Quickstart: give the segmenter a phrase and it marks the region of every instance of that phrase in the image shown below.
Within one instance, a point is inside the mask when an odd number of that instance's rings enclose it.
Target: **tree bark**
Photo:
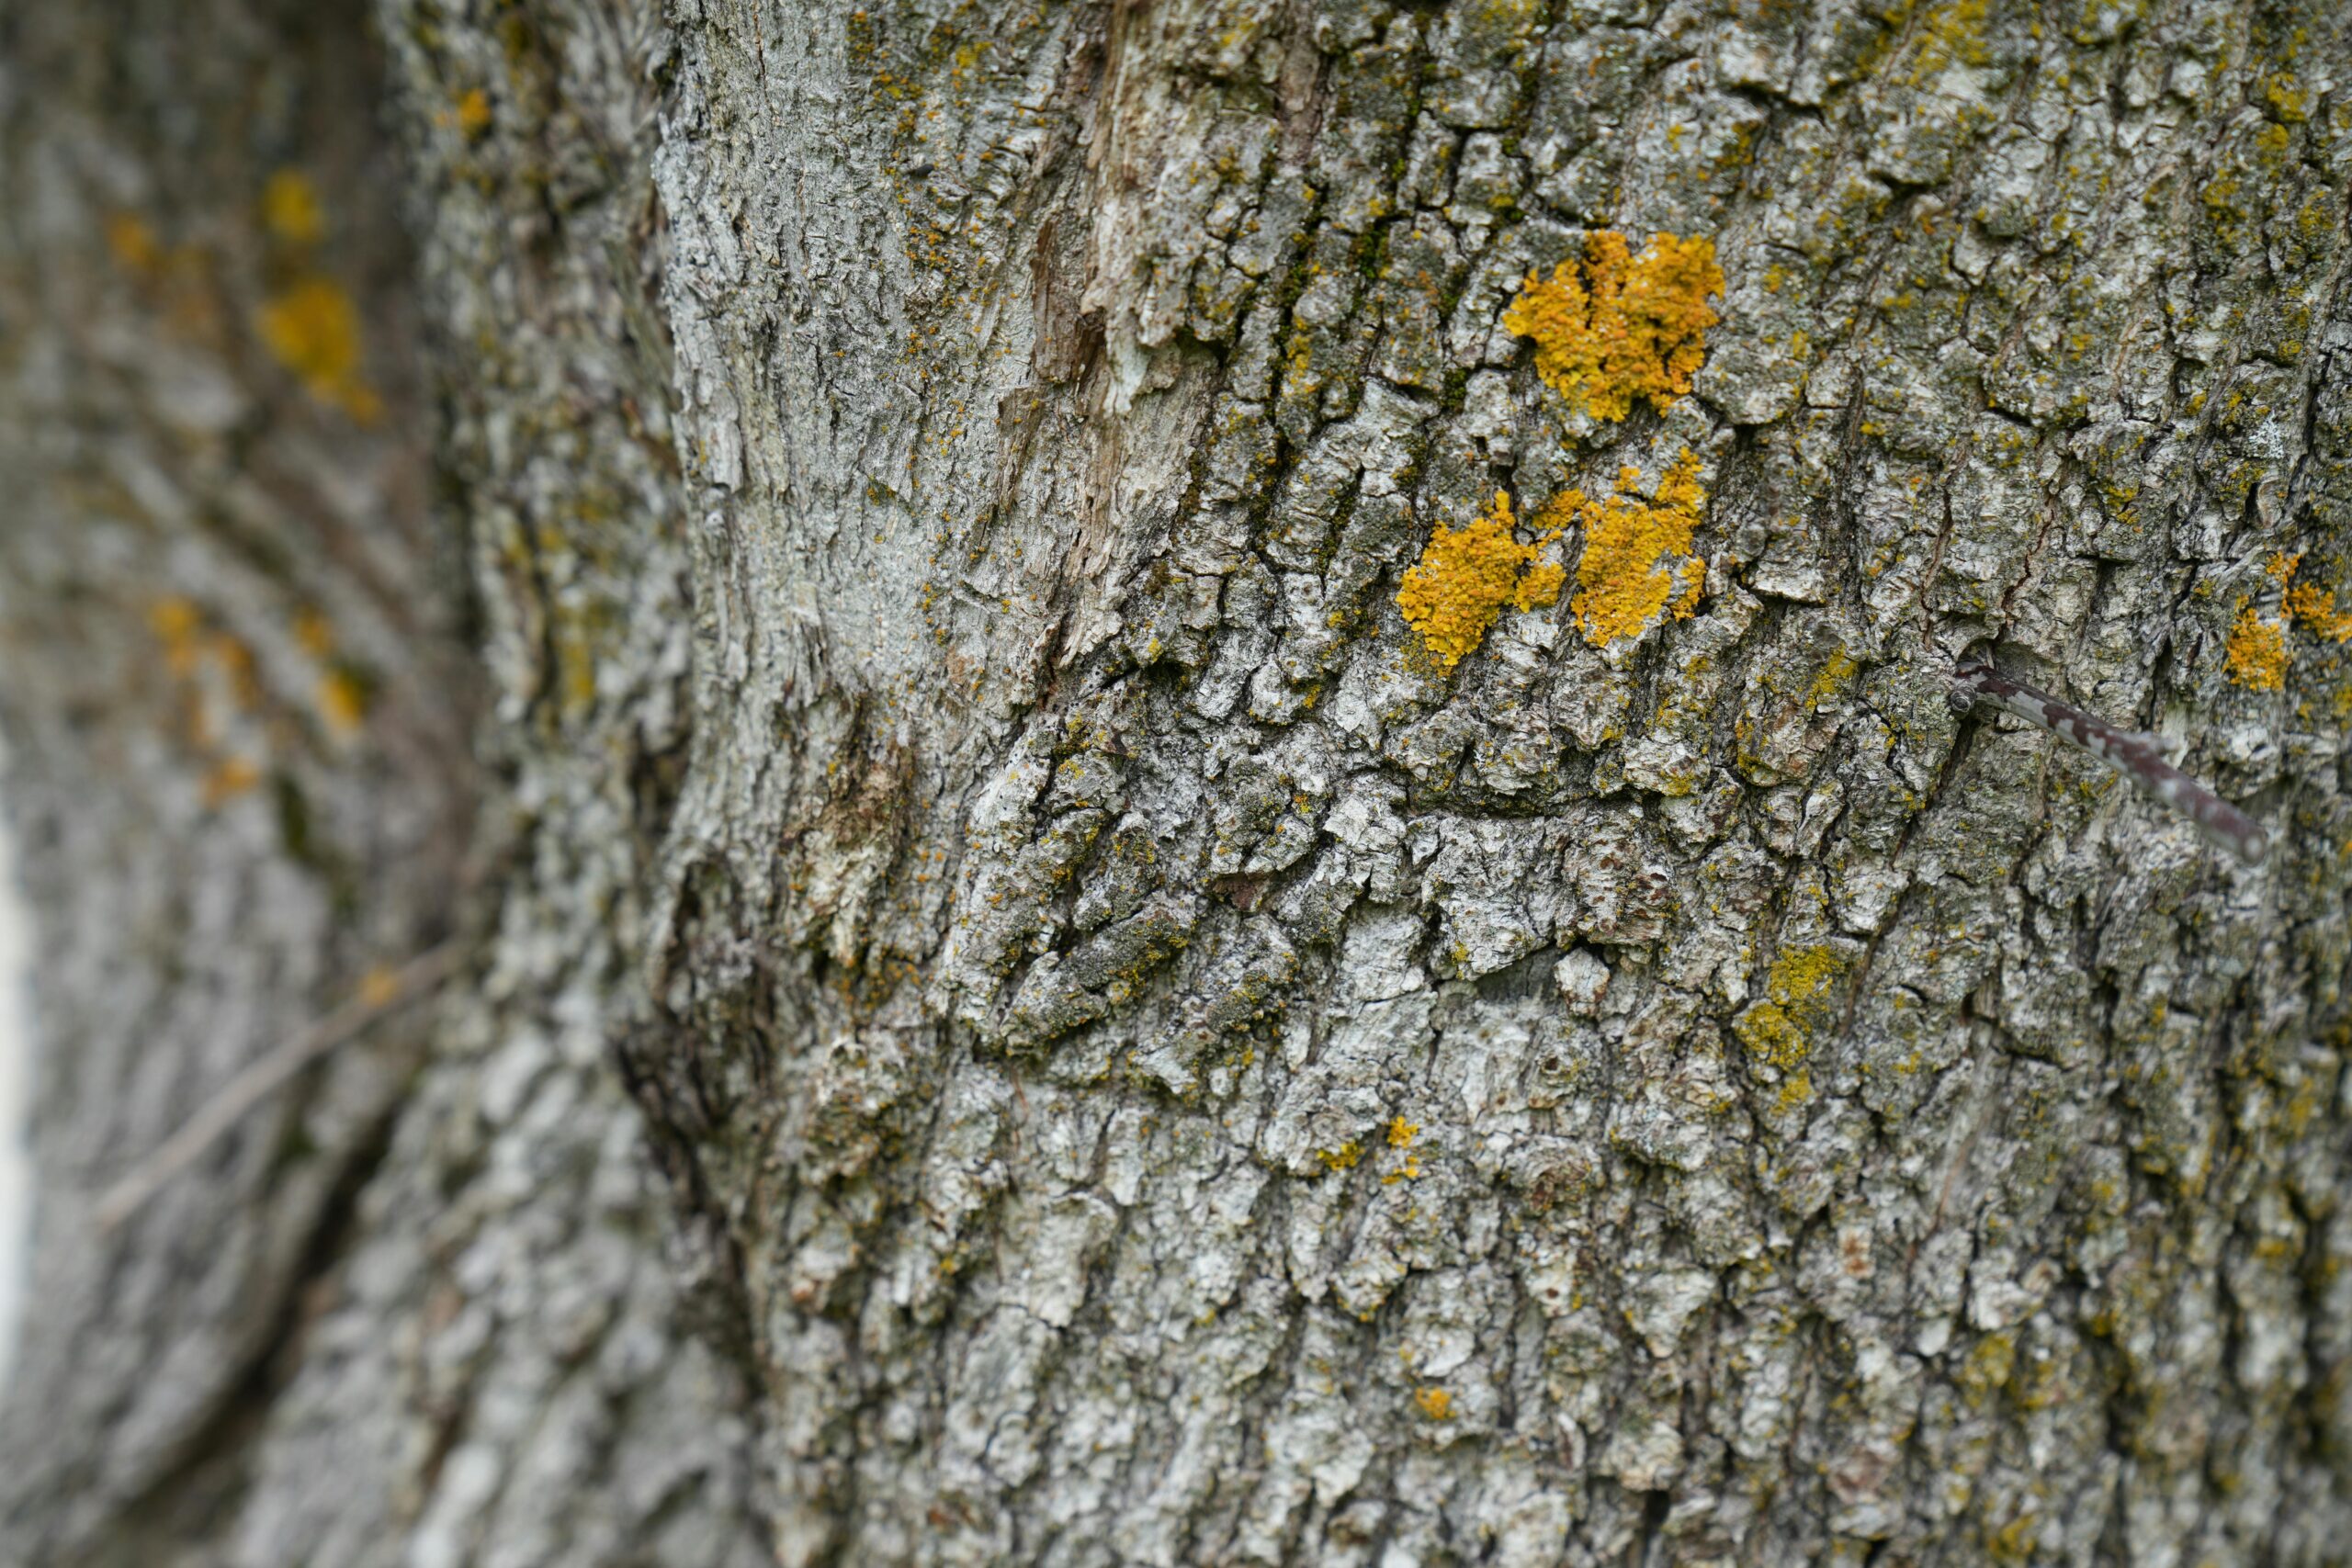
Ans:
[[[2352,664],[2352,301],[2345,279],[2352,33],[2334,4],[1711,5],[1356,0],[842,4],[205,0],[17,9],[6,18],[0,710],[41,945],[36,1286],[0,1448],[0,1557],[29,1563],[2328,1563],[2350,1530]],[[1709,242],[1724,276],[1695,381],[1611,411],[1538,367],[1511,307],[1531,283],[1606,273],[1604,233]],[[2241,866],[2081,750],[1951,692],[1964,656],[2180,747],[2180,765],[2265,825],[2269,858]],[[100,1196],[254,1063],[355,997],[376,1017],[110,1227]],[[1451,664],[1398,604],[1502,492],[1532,567]],[[1627,636],[1600,634],[1615,527],[1657,528],[1681,473],[1705,499]],[[400,1003],[386,977],[429,951],[460,965],[430,1001]]]

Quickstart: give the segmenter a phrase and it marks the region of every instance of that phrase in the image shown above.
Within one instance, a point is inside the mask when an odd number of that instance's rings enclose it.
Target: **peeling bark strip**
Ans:
[[[2189,819],[2207,839],[2250,866],[2261,864],[2269,846],[2264,829],[2167,761],[2165,738],[2144,732],[2121,730],[2032,686],[2000,676],[1989,663],[1962,663],[1954,671],[1954,705],[1963,711],[1976,700],[1983,699],[2048,731],[2106,761],[2142,793]]]

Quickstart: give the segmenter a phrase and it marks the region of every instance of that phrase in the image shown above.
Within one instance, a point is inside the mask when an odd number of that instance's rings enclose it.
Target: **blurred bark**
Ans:
[[[476,159],[482,126],[432,62],[371,40],[361,8],[286,0],[17,8],[8,28],[6,464],[15,510],[0,542],[6,784],[40,918],[37,1259],[28,1332],[0,1438],[0,1560],[14,1563],[757,1562],[742,1374],[682,1316],[693,1286],[611,1050],[644,1010],[634,975],[636,889],[671,787],[685,657],[679,498],[659,347],[639,338],[651,206],[643,30],[516,39],[492,84],[534,106],[502,124],[503,164]],[[110,1184],[253,1062],[449,939],[473,951],[439,1004],[397,1010],[256,1112],[117,1232],[98,1231],[92,1211]]]
[[[0,1558],[30,1563],[2333,1562],[2349,1529],[2351,888],[2352,541],[2347,26],[2333,5],[1367,3],[730,5],[128,3],[6,11],[0,178],[0,718],[40,936],[40,1217],[30,1333],[0,1429]],[[1394,597],[1427,542],[1490,504],[1651,486],[1687,450],[1707,491],[1696,612],[1596,649],[1570,604],[1509,612],[1456,668],[1428,659]],[[1544,386],[1502,310],[1600,230],[1712,239],[1727,280],[1692,395],[1602,423]],[[2185,767],[2266,824],[2271,858],[2246,870],[2044,731],[1946,702],[1954,660],[1973,652],[2115,723],[2177,738]],[[433,1001],[390,1009],[112,1230],[96,1199],[248,1065],[445,941],[466,964]],[[1589,529],[1545,547],[1577,580]]]

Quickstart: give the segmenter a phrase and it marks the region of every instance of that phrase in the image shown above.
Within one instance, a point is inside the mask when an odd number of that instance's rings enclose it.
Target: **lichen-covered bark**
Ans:
[[[17,508],[0,537],[8,784],[42,927],[39,1237],[30,1328],[0,1437],[0,1559],[14,1563],[746,1563],[763,1561],[741,1376],[690,1324],[695,1288],[612,1054],[645,1010],[634,965],[636,883],[669,792],[686,656],[662,336],[642,303],[662,255],[644,167],[661,34],[639,10],[452,18],[389,6],[373,45],[360,7],[219,1],[23,10],[10,24],[5,467]],[[97,1193],[251,1061],[430,944],[461,942],[468,968],[436,1005],[396,1012],[243,1123],[114,1235],[91,1224]],[[272,307],[307,286],[356,303],[356,363],[335,358],[336,313],[315,309],[273,337]]]
[[[482,775],[351,761],[336,782],[380,871],[319,951],[413,950],[450,871],[381,824],[476,818],[478,955],[375,1144],[309,1130],[356,1055],[287,1106],[104,1254],[50,1201],[50,1267],[157,1270],[197,1220],[238,1237],[311,1200],[274,1174],[290,1123],[356,1199],[303,1258],[209,1262],[250,1303],[317,1280],[300,1333],[207,1381],[130,1349],[164,1309],[46,1320],[110,1359],[45,1385],[90,1405],[10,1516],[37,1559],[153,1554],[158,1518],[204,1504],[192,1562],[2327,1562],[2347,1517],[2347,746],[2352,306],[2344,274],[2352,36],[2329,5],[1729,5],[1226,0],[1116,3],[451,6],[378,0],[413,231],[424,343],[443,497],[379,525],[456,533],[481,604],[470,676],[437,682],[454,630],[388,643],[425,728],[480,703]],[[120,804],[83,785],[89,737],[145,723],[89,653],[5,676],[10,733],[63,738],[20,786],[48,901],[109,931],[52,948],[106,964],[134,877],[88,846],[182,778],[142,759]],[[1672,396],[1689,301],[1659,310],[1664,373],[1584,396],[1505,321],[1525,278],[1654,266],[1724,277],[1690,394]],[[2248,870],[2046,732],[1947,700],[1963,654],[2182,749],[2181,764],[2267,824],[2270,858]],[[157,1073],[274,1032],[211,1020],[151,1038],[90,973],[60,968],[51,1029]],[[71,561],[140,627],[138,556],[79,530],[109,492],[73,487],[0,550]],[[22,420],[12,474],[167,473],[86,404]],[[105,230],[86,216],[12,235],[9,305],[111,276],[28,267]],[[124,1436],[141,1397],[209,1421],[203,1488]],[[288,1027],[356,974],[255,958],[221,934]],[[1484,534],[1492,623],[1436,536],[1488,516],[1542,525]],[[355,389],[314,356],[277,395],[353,416]],[[92,1080],[72,1105],[140,1104],[146,1144],[189,1106]],[[112,384],[21,351],[8,396]],[[94,140],[23,113],[11,170]],[[51,331],[107,342],[116,305],[61,295]],[[187,832],[164,879],[193,901],[224,884]],[[421,428],[392,386],[352,450]],[[133,947],[163,1008],[197,1005],[181,969]],[[212,852],[249,878],[287,852],[276,840]],[[48,1170],[93,1136],[60,1111]],[[1582,330],[1568,295],[1513,319]],[[356,758],[398,731],[368,708]],[[181,144],[119,131],[134,163]]]
[[[401,1017],[273,1102],[117,1232],[94,1226],[93,1200],[248,1062],[452,930],[475,791],[465,748],[473,704],[445,532],[432,525],[397,215],[341,203],[323,230],[266,201],[273,175],[300,181],[296,194],[382,183],[390,173],[371,128],[338,105],[374,95],[354,17],[277,5],[9,7],[0,230],[0,716],[10,739],[6,795],[37,908],[41,1053],[34,1130],[40,1193],[28,1324],[0,1447],[7,1561],[204,1506],[219,1482],[209,1462],[267,1383],[298,1316],[300,1281],[347,1235],[350,1187],[373,1160],[415,1060],[415,1020]],[[320,390],[375,399],[363,424],[278,362],[260,326],[271,310],[307,284],[325,330],[358,355]]]
[[[651,960],[678,1028],[638,1055],[669,1141],[735,1239],[768,1404],[786,1562],[1361,1562],[1830,1561],[2321,1561],[2345,1525],[2343,1453],[2345,716],[2352,684],[2335,643],[2297,628],[2281,691],[2233,682],[2224,643],[2242,612],[2278,618],[2274,552],[2343,582],[2345,34],[2332,7],[1457,4],[684,7],[658,177],[678,243],[668,292],[697,538],[695,735]],[[1567,605],[1513,611],[1455,668],[1424,654],[1393,599],[1425,540],[1492,503],[1654,485],[1687,448],[1709,495],[1696,613],[1596,650]],[[1728,282],[1692,397],[1607,423],[1543,386],[1504,307],[1599,231],[1711,239]],[[2246,873],[2045,735],[1947,706],[1955,658],[1983,644],[2036,682],[2187,743],[2188,765],[2275,824],[2280,852]]]

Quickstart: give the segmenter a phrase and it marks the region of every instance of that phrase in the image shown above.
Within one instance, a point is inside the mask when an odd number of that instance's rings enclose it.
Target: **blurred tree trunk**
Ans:
[[[2352,409],[2346,236],[2352,45],[2336,6],[1224,0],[1038,5],[126,0],[0,12],[0,723],[40,932],[38,1243],[28,1337],[0,1428],[0,1559],[27,1564],[2332,1562],[2351,1529],[2352,950]],[[1423,548],[1509,493],[1523,524],[1565,491],[1650,492],[1686,450],[1706,491],[1691,612],[1595,648],[1600,509],[1541,549],[1569,582],[1446,668],[1395,603]],[[1546,386],[1502,316],[1519,288],[1607,231],[1711,240],[1726,278],[1692,393],[1609,422]],[[1946,703],[1953,661],[1972,649],[2117,722],[2177,737],[2188,768],[2268,825],[2270,861],[2244,869],[2049,735]],[[373,1019],[111,1226],[100,1198],[254,1063],[355,1002]],[[400,985],[424,953],[459,965],[426,999]]]

